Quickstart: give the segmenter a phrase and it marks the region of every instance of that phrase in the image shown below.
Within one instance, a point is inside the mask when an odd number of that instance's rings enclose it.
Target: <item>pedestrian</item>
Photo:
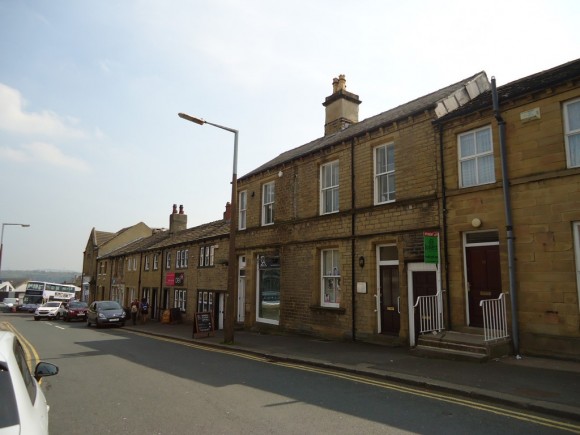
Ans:
[[[140,308],[141,319],[141,323],[144,324],[148,321],[147,320],[149,309],[149,305],[147,300],[144,296],[141,301]]]
[[[139,303],[138,299],[135,299],[131,304],[131,316],[133,325],[136,325],[137,323],[137,318],[139,310]]]

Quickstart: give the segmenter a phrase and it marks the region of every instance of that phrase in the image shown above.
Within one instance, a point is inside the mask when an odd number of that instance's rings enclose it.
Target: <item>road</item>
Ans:
[[[327,434],[405,434],[409,433],[436,434],[519,434],[580,433],[580,426],[538,415],[394,384],[390,382],[293,364],[270,362],[260,357],[226,351],[208,350],[193,344],[146,336],[119,328],[109,329],[87,328],[85,324],[48,321],[34,322],[31,316],[23,314],[0,314],[0,327],[5,321],[31,344],[42,360],[55,363],[60,369],[59,375],[44,379],[42,385],[50,405],[50,428],[52,434],[102,434],[106,433],[147,434]]]

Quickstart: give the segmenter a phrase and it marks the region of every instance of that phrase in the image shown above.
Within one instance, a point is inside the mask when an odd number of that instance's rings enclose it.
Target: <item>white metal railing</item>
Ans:
[[[479,301],[483,311],[484,341],[491,341],[509,337],[507,326],[506,307],[505,294],[501,293],[497,299],[490,299]]]
[[[419,333],[422,334],[429,332],[436,331],[438,332],[444,329],[441,291],[438,291],[436,295],[423,296],[419,296],[413,308],[418,308],[419,313]]]

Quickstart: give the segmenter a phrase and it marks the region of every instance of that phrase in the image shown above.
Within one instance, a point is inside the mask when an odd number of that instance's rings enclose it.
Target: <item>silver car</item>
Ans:
[[[105,325],[111,325],[124,326],[126,318],[126,311],[117,301],[95,301],[90,304],[86,314],[87,318],[87,326],[89,327],[93,324],[97,327]]]

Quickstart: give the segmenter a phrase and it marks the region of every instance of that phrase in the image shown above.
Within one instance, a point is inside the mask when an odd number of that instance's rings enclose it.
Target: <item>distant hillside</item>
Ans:
[[[80,278],[80,272],[64,271],[57,271],[35,270],[30,271],[16,270],[1,270],[1,277],[3,281],[10,281],[15,288],[22,283],[31,280],[44,281],[58,283],[75,283],[75,279]]]

